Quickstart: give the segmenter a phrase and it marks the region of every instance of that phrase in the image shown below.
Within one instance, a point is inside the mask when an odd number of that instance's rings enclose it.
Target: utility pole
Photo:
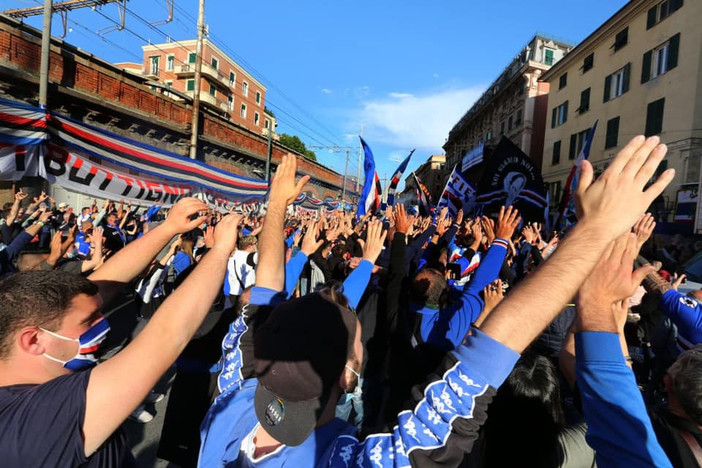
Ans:
[[[192,108],[191,136],[190,149],[190,159],[197,159],[197,150],[199,127],[199,111],[200,103],[201,81],[202,58],[204,27],[204,14],[205,0],[199,0],[199,5],[197,27],[196,54],[194,81],[194,90]]]
[[[49,76],[50,45],[51,35],[52,5],[52,0],[45,0],[44,4],[42,38],[41,46],[40,67],[39,100],[39,107],[45,109],[47,105],[48,86]]]
[[[270,183],[270,166],[272,154],[272,136],[274,127],[271,122],[268,129],[267,152],[267,156],[265,170],[265,180]]]
[[[345,168],[343,177],[342,198],[341,196],[342,203],[345,203],[346,186],[348,167],[350,152],[349,150],[346,150],[346,155]]]
[[[356,193],[360,195],[359,186],[361,174],[362,162],[362,158],[363,150],[362,146],[359,141],[358,169],[357,167],[357,169],[356,190],[355,188]],[[360,131],[360,135],[362,138],[363,127],[362,125]]]
[[[333,145],[335,146],[309,146],[310,149],[327,149],[331,153],[340,153],[345,150],[346,155],[345,168],[343,176],[342,189],[342,193],[341,198],[345,203],[348,167],[350,156],[350,150],[354,149],[355,151],[356,147],[355,146],[351,147],[345,147],[339,146]],[[355,190],[358,192],[358,189]]]

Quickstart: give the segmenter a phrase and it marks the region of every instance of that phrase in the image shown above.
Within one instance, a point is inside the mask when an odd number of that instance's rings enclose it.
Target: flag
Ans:
[[[456,165],[448,179],[441,197],[436,207],[448,207],[449,212],[452,216],[456,216],[459,210],[466,208],[466,210],[471,210],[474,208],[477,191],[463,175],[458,169]],[[470,207],[466,206],[469,203]]]
[[[359,199],[357,210],[357,217],[361,217],[369,213],[374,214],[380,206],[380,182],[375,167],[374,157],[370,148],[361,136],[359,137],[364,151],[364,183],[361,195]]]
[[[516,145],[506,137],[502,137],[489,159],[485,164],[484,171],[479,186],[478,202],[484,204],[487,210],[491,204],[494,211],[499,205],[515,206],[526,221],[540,221],[543,215],[543,210],[546,204],[545,194],[543,181],[539,170],[531,159]]]
[[[402,176],[408,165],[414,151],[414,148],[405,159],[399,166],[393,175],[386,189],[387,191],[387,202],[384,204],[383,209],[387,206],[394,206],[394,199],[397,187],[402,177]]]
[[[575,211],[574,194],[577,188],[579,177],[579,171],[580,165],[583,160],[588,159],[592,142],[598,122],[596,120],[593,126],[588,133],[579,154],[576,159],[565,184],[563,196],[561,200],[558,220],[555,226],[561,229],[567,227],[567,225],[574,223],[576,210]]]
[[[422,184],[418,177],[413,173],[414,178],[417,186],[417,194],[419,210],[421,216],[426,216],[431,214],[431,198],[430,193],[424,184]]]

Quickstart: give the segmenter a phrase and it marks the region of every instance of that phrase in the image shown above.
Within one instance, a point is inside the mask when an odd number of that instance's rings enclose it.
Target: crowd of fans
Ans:
[[[168,209],[105,202],[76,210],[43,194],[31,201],[21,190],[2,211],[0,265],[0,458],[3,466],[131,466],[135,463],[121,425],[129,417],[145,423],[152,419],[142,404],[163,398],[152,390],[166,371],[175,369],[157,455],[180,466],[446,466],[483,467],[700,466],[702,447],[702,291],[681,294],[681,265],[699,249],[677,238],[665,245],[653,236],[656,224],[645,210],[673,178],[671,169],[652,180],[667,149],[655,138],[634,137],[596,181],[590,163],[583,161],[577,194],[578,222],[566,232],[546,232],[542,224],[524,222],[513,207],[502,207],[495,217],[450,216],[445,208],[428,217],[410,213],[400,204],[381,215],[360,217],[338,211],[319,216],[295,215],[290,206],[309,178],[296,179],[296,158],[286,155],[273,178],[265,212],[216,214],[203,201],[187,197]],[[141,326],[133,339],[109,359],[99,353],[113,319],[102,314],[125,288],[136,295]]]

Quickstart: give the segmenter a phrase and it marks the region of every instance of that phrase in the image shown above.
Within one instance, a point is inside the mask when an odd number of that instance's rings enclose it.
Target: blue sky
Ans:
[[[443,154],[441,147],[453,125],[536,32],[577,44],[626,3],[622,0],[543,0],[536,2],[501,0],[486,2],[450,0],[427,1],[399,0],[341,2],[335,1],[296,1],[236,2],[207,0],[206,17],[211,39],[267,86],[267,104],[279,119],[278,131],[297,135],[309,146],[357,146],[360,128],[374,152],[379,175],[390,178],[399,162],[413,148],[417,149],[406,175],[433,154]],[[97,12],[86,9],[70,13],[66,41],[111,62],[139,61],[144,39],[164,43],[166,33],[176,40],[194,39],[198,0],[177,1],[174,21],[151,28],[138,18],[153,22],[166,18],[166,0],[133,0],[127,3],[127,30],[96,34],[114,24]],[[331,154],[325,149],[315,149],[321,162],[343,173],[345,153]],[[0,9],[35,6],[40,0],[0,0]],[[118,18],[116,5],[105,5],[99,12],[113,19]],[[353,151],[348,173],[356,174],[358,150]],[[61,24],[57,15],[53,21],[54,35],[61,35]],[[26,21],[34,27],[41,27],[41,16]]]

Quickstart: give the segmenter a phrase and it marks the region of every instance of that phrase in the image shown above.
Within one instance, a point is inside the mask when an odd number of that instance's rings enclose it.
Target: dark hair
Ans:
[[[560,385],[556,368],[549,359],[532,351],[527,351],[521,357],[505,382],[499,389],[495,398],[488,409],[488,418],[485,425],[483,435],[486,445],[484,466],[537,466],[541,467],[558,466],[557,451],[558,435],[565,425],[565,421],[560,396]],[[509,450],[505,450],[505,442],[510,444]]]
[[[697,425],[702,425],[702,345],[700,344],[682,353],[668,370],[672,385],[671,389],[681,407],[689,418]]]
[[[410,294],[413,302],[435,306],[440,306],[444,294],[447,288],[447,282],[443,274],[436,269],[430,268],[425,268],[418,273],[414,279]]]
[[[52,271],[27,271],[14,274],[0,281],[0,359],[6,358],[10,352],[13,335],[23,327],[32,326],[41,326],[45,328],[54,329],[60,328],[62,320],[73,298],[81,294],[92,296],[98,294],[98,287],[92,282],[81,276],[56,270]]]

